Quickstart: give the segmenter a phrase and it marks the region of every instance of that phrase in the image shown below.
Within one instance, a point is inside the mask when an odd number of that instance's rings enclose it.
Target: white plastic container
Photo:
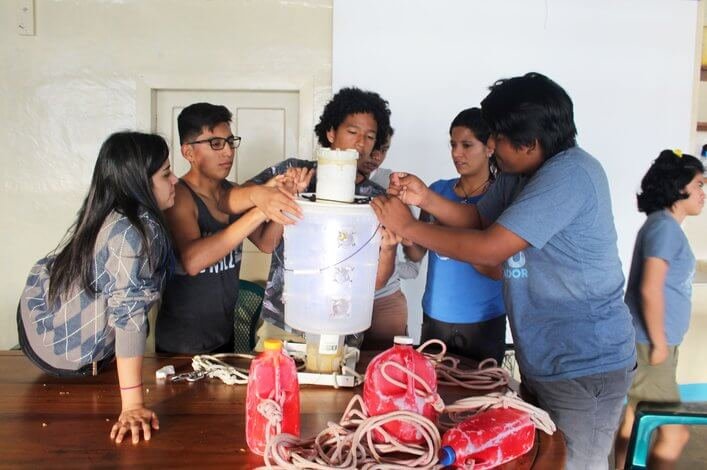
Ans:
[[[326,200],[331,201],[345,202],[349,203],[354,201],[355,195],[355,184],[358,154],[356,150],[352,149],[344,150],[336,150],[328,148],[320,148],[317,152],[317,171],[316,196],[318,201]]]
[[[303,212],[303,218],[295,224],[284,226],[284,285],[283,294],[285,323],[298,330],[308,333],[342,335],[362,332],[370,327],[381,236],[377,233],[378,221],[373,211],[368,204],[344,204],[329,202],[312,202],[300,199],[298,201]]]

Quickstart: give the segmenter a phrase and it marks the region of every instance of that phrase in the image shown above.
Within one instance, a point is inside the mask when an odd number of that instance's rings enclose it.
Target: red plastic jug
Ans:
[[[535,427],[529,415],[522,411],[510,408],[494,408],[479,413],[464,421],[444,434],[439,455],[440,464],[444,466],[452,466],[456,468],[468,468],[473,463],[474,470],[490,469],[519,457],[532,449],[535,437]]]
[[[395,336],[393,347],[377,355],[368,365],[363,390],[363,400],[370,416],[376,416],[394,411],[403,410],[417,413],[435,422],[439,414],[434,405],[442,405],[437,392],[437,382],[435,369],[432,362],[412,347],[412,339],[404,336]],[[421,443],[424,439],[414,425],[397,421],[392,421],[382,427],[389,433],[404,443]],[[403,368],[419,376],[428,386],[430,391],[425,390],[424,386],[404,371],[391,365],[390,362],[399,364]],[[374,432],[374,441],[383,442],[384,438],[380,433]],[[393,381],[392,383],[385,375],[389,376]],[[403,387],[394,383],[399,382]]]
[[[259,455],[263,455],[268,441],[272,436],[282,433],[288,433],[299,437],[300,431],[300,415],[299,388],[296,367],[293,359],[286,355],[282,349],[282,342],[278,340],[266,339],[264,343],[264,351],[256,358],[252,362],[250,367],[246,398],[246,438],[247,444],[251,451]]]

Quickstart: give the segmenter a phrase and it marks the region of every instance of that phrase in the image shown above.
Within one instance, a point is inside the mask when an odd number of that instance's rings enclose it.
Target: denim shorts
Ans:
[[[559,430],[563,432],[567,446],[567,460],[565,468],[569,470],[592,470],[609,468],[609,456],[618,427],[624,401],[636,370],[635,366],[630,368],[626,368],[577,378],[552,381],[540,381],[522,377],[522,390],[524,394],[529,392],[532,400],[549,413]]]

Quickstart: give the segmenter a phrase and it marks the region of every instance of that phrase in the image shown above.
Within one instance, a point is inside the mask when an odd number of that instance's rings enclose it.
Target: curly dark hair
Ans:
[[[701,174],[705,171],[702,163],[692,155],[679,154],[671,150],[663,150],[651,166],[641,181],[641,191],[637,196],[638,210],[647,214],[670,207],[677,201],[688,198],[689,194],[684,191],[685,186],[691,182],[696,174]]]
[[[372,114],[377,124],[376,142],[373,150],[377,150],[386,143],[388,137],[391,133],[390,128],[390,110],[388,106],[388,102],[375,92],[362,90],[355,87],[341,88],[325,106],[319,121],[314,129],[320,144],[324,147],[331,147],[326,135],[329,130],[337,129],[348,116],[353,114],[368,113]]]

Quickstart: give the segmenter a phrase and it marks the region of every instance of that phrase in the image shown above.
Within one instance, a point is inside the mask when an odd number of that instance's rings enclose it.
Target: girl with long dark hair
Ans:
[[[177,181],[170,168],[167,143],[160,136],[133,132],[119,132],[110,136],[101,146],[89,190],[75,221],[57,248],[35,264],[30,273],[19,303],[17,320],[20,344],[27,357],[45,372],[60,376],[83,376],[103,367],[116,357],[123,409],[110,434],[118,443],[130,431],[134,443],[139,441],[141,429],[146,440],[150,439],[151,429],[159,426],[156,414],[144,407],[141,372],[147,329],[147,315],[151,307],[160,297],[165,277],[171,263],[170,238],[161,212],[174,204],[174,186]]]

